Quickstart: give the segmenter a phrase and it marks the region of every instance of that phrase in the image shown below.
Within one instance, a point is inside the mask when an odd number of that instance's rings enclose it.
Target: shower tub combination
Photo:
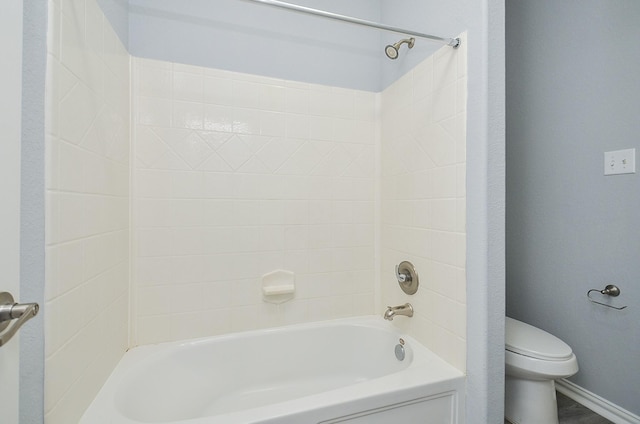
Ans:
[[[392,324],[373,316],[298,325],[215,337],[184,342],[137,347],[127,352],[84,415],[80,424],[186,423],[191,424],[307,424],[314,423],[385,424],[399,419],[409,423],[447,424],[462,423],[464,404],[464,375],[409,336],[399,333]]]

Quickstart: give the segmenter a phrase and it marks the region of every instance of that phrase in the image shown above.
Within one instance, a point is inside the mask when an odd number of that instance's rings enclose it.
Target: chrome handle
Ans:
[[[0,295],[0,347],[7,343],[11,339],[24,323],[38,314],[39,306],[37,303],[29,303],[21,304],[15,303],[12,295],[7,292],[2,292]]]
[[[395,271],[396,277],[400,286],[404,293],[411,295],[416,293],[418,289],[419,283],[418,275],[412,263],[407,261],[403,261],[395,267]]]
[[[395,268],[396,277],[399,283],[403,283],[407,281],[411,281],[411,275],[406,273],[401,273],[399,270],[399,265],[396,265]]]

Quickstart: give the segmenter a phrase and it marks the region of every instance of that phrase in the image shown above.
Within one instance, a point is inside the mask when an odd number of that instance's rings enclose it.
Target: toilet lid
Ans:
[[[505,346],[506,350],[523,355],[544,360],[565,360],[571,358],[572,354],[572,350],[570,346],[558,338],[538,328],[512,318],[506,317],[506,323]]]

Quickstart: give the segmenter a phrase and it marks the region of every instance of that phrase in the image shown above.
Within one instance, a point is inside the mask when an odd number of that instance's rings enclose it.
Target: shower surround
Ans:
[[[134,344],[142,344],[373,313],[375,272],[374,249],[375,164],[377,96],[373,93],[308,84],[138,58],[134,60],[135,171],[134,175],[135,269]],[[296,284],[295,300],[279,305],[262,302],[261,276],[278,268],[295,272]]]
[[[129,261],[130,159],[129,54],[94,0],[82,1],[49,1],[48,43],[46,94],[46,144],[45,148],[46,186],[46,271],[44,317],[45,321],[45,351],[44,410],[46,423],[75,423],[120,359],[128,347]]]
[[[464,372],[466,344],[465,245],[465,191],[466,39],[457,51],[446,46],[381,93],[323,86],[139,58],[131,58],[94,0],[49,3],[50,26],[47,91],[47,244],[45,329],[46,347],[45,411],[47,424],[76,422],[128,346],[325,319],[382,313],[381,305],[412,302],[417,312],[412,319],[393,321],[443,358]],[[278,306],[261,302],[260,275],[278,268],[296,272],[296,299]],[[409,299],[399,292],[392,267],[407,258],[415,263],[421,278],[420,291]]]

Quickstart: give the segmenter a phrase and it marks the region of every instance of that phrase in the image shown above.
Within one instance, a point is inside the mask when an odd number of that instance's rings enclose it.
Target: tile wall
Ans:
[[[466,278],[465,274],[466,210],[465,192],[466,146],[466,94],[467,90],[466,57],[466,37],[462,36],[461,48],[444,47],[423,62],[384,91],[382,95],[381,214],[381,292],[384,305],[395,305],[411,302],[415,310],[414,318],[397,317],[393,322],[407,330],[424,344],[460,370],[466,370]],[[419,292],[412,296],[405,295],[398,286],[394,273],[394,266],[405,259],[414,263],[420,278]]]
[[[76,423],[128,346],[129,222],[129,55],[94,0],[49,0],[49,12],[46,105],[46,208],[45,361],[45,417],[47,424],[63,424]]]
[[[144,344],[296,323],[373,313],[375,268],[374,263],[374,226],[377,119],[377,94],[135,58],[133,83],[135,140],[134,191],[134,299],[133,318],[134,344]],[[263,302],[260,276],[278,268],[295,272],[296,298],[280,305]]]
[[[130,57],[94,1],[50,0],[47,100],[47,237],[45,409],[47,424],[76,422],[128,346],[254,329],[278,325],[375,313],[374,304],[414,303],[415,318],[394,320],[459,369],[465,369],[465,187],[466,43],[458,50],[444,48],[380,94],[328,87],[136,58],[130,71]],[[292,270],[297,277],[294,300],[279,305],[263,302],[260,276],[276,269]],[[422,279],[419,293],[411,297],[401,294],[393,274],[394,265],[407,258],[415,263]],[[129,292],[129,265],[133,280]]]

